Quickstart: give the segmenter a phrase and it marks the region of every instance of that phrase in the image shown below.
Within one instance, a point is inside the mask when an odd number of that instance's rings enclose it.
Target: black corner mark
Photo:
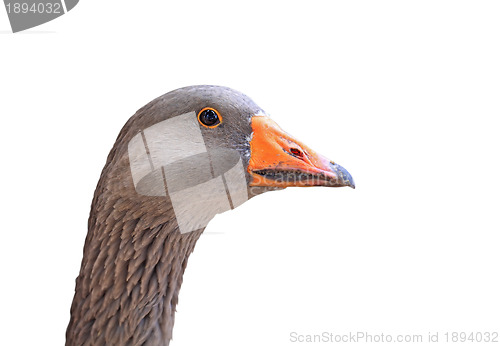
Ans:
[[[43,24],[63,15],[75,7],[79,0],[4,0],[4,3],[13,33],[18,32]]]

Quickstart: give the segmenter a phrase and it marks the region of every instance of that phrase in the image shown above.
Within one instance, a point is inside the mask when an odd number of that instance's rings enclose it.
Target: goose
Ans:
[[[235,208],[254,196],[270,191],[295,186],[355,187],[352,177],[343,167],[320,155],[282,130],[268,115],[247,96],[227,87],[204,85],[179,88],[155,99],[137,111],[125,124],[108,156],[93,197],[80,271],[78,276],[66,334],[66,345],[169,345],[172,336],[175,310],[188,259],[206,226],[215,215]]]

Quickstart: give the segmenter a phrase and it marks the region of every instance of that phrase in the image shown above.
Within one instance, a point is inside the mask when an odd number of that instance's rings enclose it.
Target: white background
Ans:
[[[1,226],[0,345],[62,345],[81,258],[90,204],[99,175],[120,128],[136,110],[154,98],[176,88],[197,83],[226,85],[248,94],[288,132],[350,170],[358,189],[294,188],[257,197],[233,211],[217,216],[209,225],[191,257],[180,296],[172,345],[292,345],[290,333],[344,333],[364,331],[376,334],[412,334],[453,331],[500,331],[499,117],[500,113],[500,5],[494,1],[404,1],[222,2],[124,1],[81,1],[71,12],[47,24],[12,35],[5,11],[0,8]]]

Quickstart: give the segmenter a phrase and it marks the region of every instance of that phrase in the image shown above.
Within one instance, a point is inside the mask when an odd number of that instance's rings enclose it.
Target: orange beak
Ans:
[[[315,152],[305,145],[284,132],[273,120],[266,116],[253,116],[252,123],[253,134],[250,143],[251,153],[248,168],[248,172],[251,177],[250,186],[288,187],[293,186],[328,186],[332,187],[349,186],[355,189],[355,184],[349,172],[339,165]]]

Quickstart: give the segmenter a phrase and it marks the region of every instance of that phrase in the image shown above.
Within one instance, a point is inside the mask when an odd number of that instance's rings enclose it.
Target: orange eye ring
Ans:
[[[203,126],[207,128],[214,128],[218,126],[222,123],[222,118],[218,111],[215,109],[210,107],[206,107],[199,111],[197,116],[199,123]]]

